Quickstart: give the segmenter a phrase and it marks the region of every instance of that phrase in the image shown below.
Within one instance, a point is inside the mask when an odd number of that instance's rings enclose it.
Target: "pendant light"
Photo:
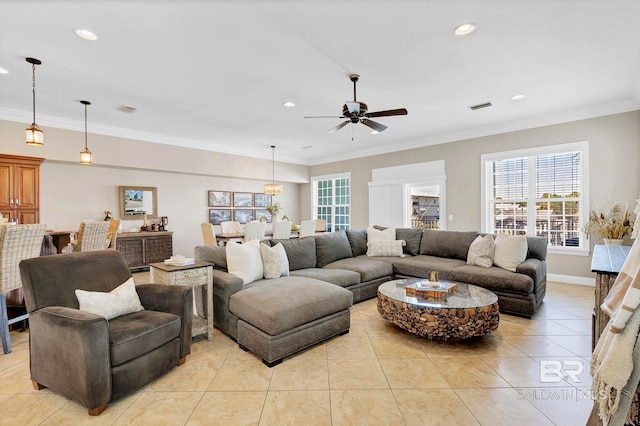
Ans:
[[[264,184],[264,193],[270,195],[278,195],[283,193],[283,185],[275,183],[275,150],[276,146],[271,146],[272,150],[272,165],[273,179],[271,184]]]
[[[92,153],[88,150],[87,143],[87,106],[92,104],[88,101],[82,100],[79,102],[84,105],[85,121],[85,146],[84,150],[80,152],[80,164],[88,165],[92,164]]]
[[[37,59],[28,57],[27,56],[26,61],[32,65],[32,85],[33,107],[33,121],[31,125],[26,128],[26,144],[30,146],[37,146],[39,147],[44,145],[43,131],[38,127],[35,121],[35,65],[41,65],[41,61]]]

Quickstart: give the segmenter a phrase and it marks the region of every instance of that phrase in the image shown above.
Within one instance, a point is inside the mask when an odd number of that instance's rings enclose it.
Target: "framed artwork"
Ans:
[[[209,222],[214,225],[218,225],[222,222],[231,220],[231,209],[209,209]]]
[[[272,218],[270,213],[265,209],[256,209],[255,212],[255,220],[260,220],[261,217],[265,215],[267,223],[271,223],[272,222]]]
[[[254,206],[257,207],[267,207],[271,206],[272,199],[272,195],[268,194],[260,193],[255,193],[254,196]]]
[[[253,193],[241,192],[233,192],[233,207],[253,207]]]
[[[208,191],[208,207],[231,207],[231,191]]]
[[[233,212],[234,219],[233,220],[243,224],[250,222],[253,218],[253,210],[249,209],[234,209]]]

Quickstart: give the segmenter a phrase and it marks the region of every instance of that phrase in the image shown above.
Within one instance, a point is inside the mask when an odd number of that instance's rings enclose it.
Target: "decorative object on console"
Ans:
[[[278,195],[283,193],[283,185],[275,183],[275,148],[277,147],[272,145],[272,184],[264,184],[264,194],[271,195]]]
[[[43,132],[37,125],[35,121],[35,65],[41,65],[42,62],[38,59],[27,57],[26,60],[28,63],[32,64],[32,88],[33,110],[33,121],[31,125],[26,128],[26,144],[30,146],[37,146],[39,147],[44,145],[44,141]]]
[[[630,213],[627,205],[623,211],[619,203],[615,202],[608,211],[604,212],[593,210],[586,225],[584,226],[583,231],[588,239],[590,234],[596,231],[605,239],[612,240],[622,239],[626,235],[630,235],[634,223],[630,219]]]
[[[92,153],[88,150],[87,141],[88,137],[87,126],[87,106],[92,104],[90,102],[85,100],[80,101],[84,106],[84,119],[85,129],[84,134],[85,146],[84,150],[80,152],[80,164],[88,165],[92,164]]]

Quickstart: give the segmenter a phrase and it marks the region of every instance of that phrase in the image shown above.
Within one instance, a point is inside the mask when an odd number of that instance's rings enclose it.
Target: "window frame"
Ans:
[[[531,157],[559,154],[577,151],[581,153],[581,193],[578,199],[579,206],[578,210],[579,220],[579,245],[574,247],[548,245],[548,252],[553,253],[585,256],[589,255],[590,245],[583,231],[583,227],[589,215],[589,145],[588,141],[575,142],[524,149],[490,153],[481,155],[481,232],[494,233],[494,227],[492,223],[494,214],[488,209],[493,208],[492,187],[493,189],[491,164],[496,161],[527,157],[531,163]],[[536,196],[535,185],[535,170],[530,170],[528,174],[528,190],[527,205],[534,208],[527,208],[527,225],[526,234],[530,236],[535,235],[536,220],[535,215]]]
[[[352,181],[350,171],[341,173],[311,177],[311,216],[313,220],[318,220],[318,183],[321,181],[333,180],[332,202],[330,205],[332,209],[331,212],[331,222],[327,221],[328,230],[326,231],[332,232],[336,230],[336,207],[342,207],[346,206],[348,210],[346,229],[351,229],[351,218],[352,214],[351,205],[352,192],[351,185]],[[336,180],[348,178],[348,195],[349,199],[348,204],[336,204],[336,188],[335,184]]]

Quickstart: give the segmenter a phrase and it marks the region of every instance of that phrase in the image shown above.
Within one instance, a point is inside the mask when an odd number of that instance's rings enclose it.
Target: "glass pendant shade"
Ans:
[[[83,100],[79,102],[84,105],[85,113],[85,130],[84,134],[85,144],[84,150],[80,152],[80,164],[88,165],[92,165],[92,153],[88,150],[87,141],[87,106],[92,104],[88,101]]]
[[[271,146],[272,150],[272,168],[273,178],[272,183],[264,185],[264,193],[268,195],[278,195],[283,193],[283,185],[275,183],[275,146]]]
[[[24,59],[32,65],[32,99],[33,103],[32,107],[33,113],[33,121],[31,125],[26,128],[26,144],[30,146],[35,146],[40,147],[44,145],[44,137],[43,132],[37,125],[35,121],[35,66],[41,64],[40,60],[33,58],[28,57]]]

